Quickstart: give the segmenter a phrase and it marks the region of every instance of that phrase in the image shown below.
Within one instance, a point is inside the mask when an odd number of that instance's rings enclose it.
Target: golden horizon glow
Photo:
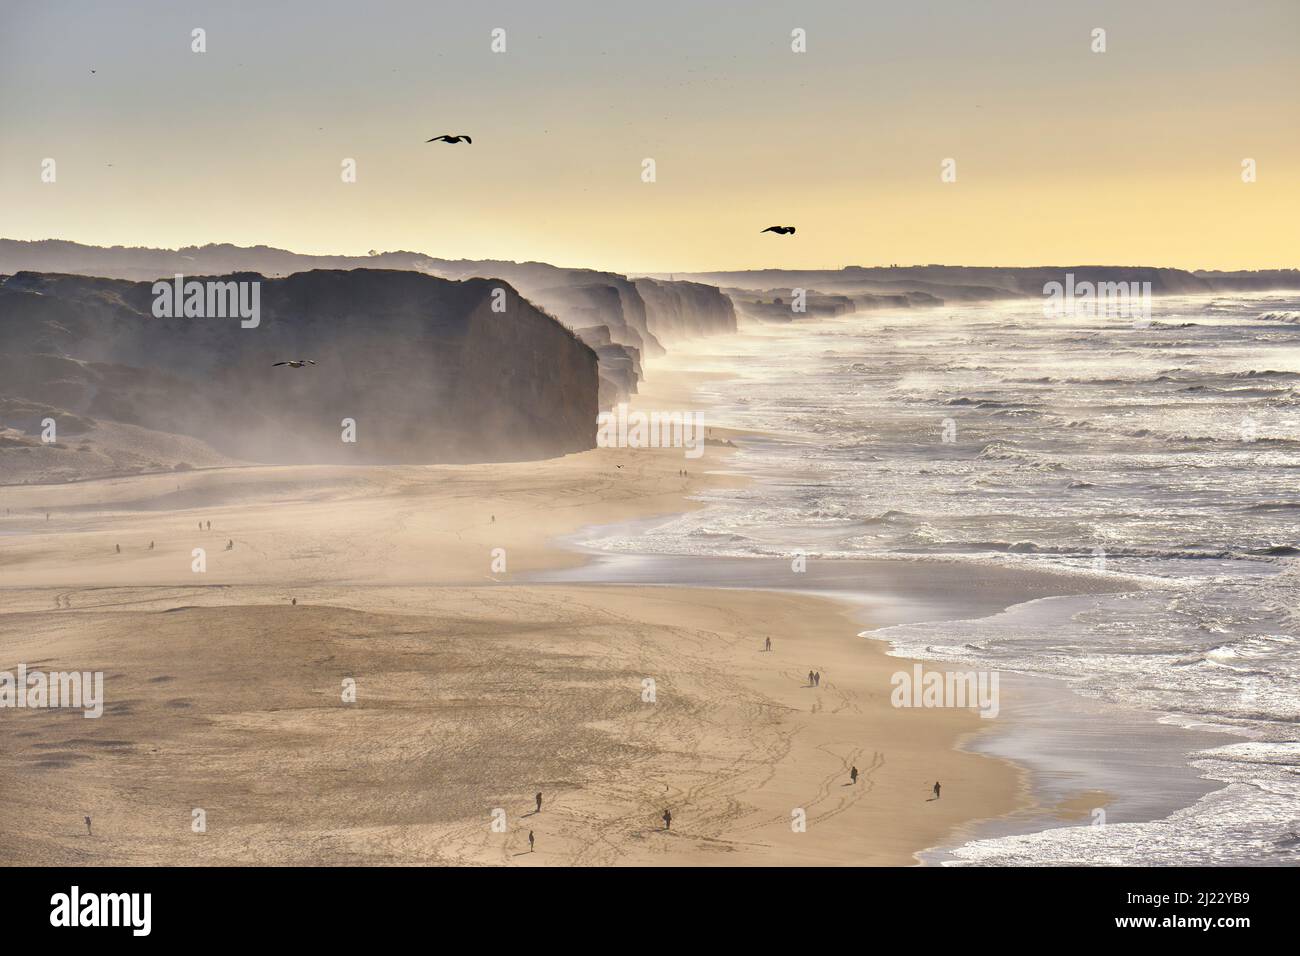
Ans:
[[[1035,9],[1019,3],[945,4],[867,14],[851,3],[823,2],[795,11],[773,5],[660,3],[647,8],[506,4],[484,14],[396,2],[374,8],[335,2],[218,11],[200,3],[16,5],[0,38],[0,236],[172,248],[223,242],[329,255],[405,249],[442,258],[534,260],[632,273],[939,263],[978,266],[1125,264],[1191,269],[1300,268],[1300,6],[1264,1],[1245,14],[1213,3],[1160,1],[1136,11],[1121,3],[1092,3],[1086,12]],[[440,132],[471,132],[474,145],[424,144]],[[807,29],[808,53],[790,52],[793,27]],[[490,52],[490,30],[507,29],[507,53]],[[1092,27],[1107,29],[1107,52],[1089,51]],[[193,27],[207,30],[207,53],[189,50]],[[777,222],[799,227],[792,238],[759,233]],[[940,182],[940,162],[956,159],[957,182]],[[41,183],[41,161],[57,162],[57,182]],[[357,162],[356,183],[339,178],[345,157]],[[1258,181],[1242,183],[1241,162],[1256,161]],[[656,160],[656,182],[640,181],[645,157]]]

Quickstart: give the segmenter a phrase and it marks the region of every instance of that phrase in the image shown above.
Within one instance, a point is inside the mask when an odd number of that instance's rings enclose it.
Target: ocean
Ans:
[[[697,391],[709,426],[756,430],[726,465],[756,481],[705,495],[706,508],[668,520],[590,532],[582,544],[608,554],[791,558],[803,551],[811,563],[856,559],[1029,568],[1113,579],[1116,593],[1048,597],[972,620],[904,623],[864,632],[901,655],[1020,675],[1026,687],[1050,679],[1102,714],[1079,720],[1144,720],[1188,733],[1175,740],[1187,776],[1204,783],[1159,808],[1125,814],[1124,788],[1144,787],[1142,767],[1106,783],[1114,801],[1104,825],[1043,826],[1028,833],[989,832],[935,854],[943,864],[1057,863],[1276,864],[1300,859],[1300,292],[1156,298],[1149,323],[1107,316],[1044,316],[1041,300],[859,314],[760,327],[679,347],[659,366],[702,373]],[[995,734],[978,747],[1022,758]]]

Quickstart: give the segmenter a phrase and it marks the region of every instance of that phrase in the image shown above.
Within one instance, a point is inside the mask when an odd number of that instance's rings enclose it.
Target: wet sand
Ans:
[[[722,464],[725,450],[712,448],[680,478],[681,452],[600,450],[544,463],[416,468],[240,468],[4,490],[0,662],[50,670],[103,670],[107,705],[98,721],[66,709],[0,712],[0,855],[14,864],[65,863],[903,864],[961,827],[1023,807],[1028,799],[1020,771],[1003,759],[960,752],[954,746],[985,723],[971,710],[894,709],[888,677],[905,664],[858,637],[862,621],[848,603],[801,594],[694,588],[556,586],[519,583],[529,574],[575,566],[585,559],[551,543],[585,525],[639,519],[693,506],[684,496],[726,478],[703,473]],[[194,548],[205,549],[207,571],[192,571]],[[528,817],[536,791],[546,794],[542,813]],[[355,681],[356,703],[343,701],[344,681]],[[935,778],[944,782],[943,800],[928,799]],[[195,809],[204,811],[205,833],[192,830]],[[537,834],[537,852],[524,854],[529,828]],[[505,549],[506,569],[491,566],[496,548]],[[821,686],[807,687],[808,670],[821,671]],[[507,829],[491,827],[499,807]]]

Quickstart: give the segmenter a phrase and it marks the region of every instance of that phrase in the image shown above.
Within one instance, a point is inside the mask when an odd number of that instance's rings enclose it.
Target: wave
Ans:
[[[1226,446],[1247,445],[1270,447],[1286,447],[1300,444],[1298,439],[1264,436],[1248,439],[1242,436],[1207,435],[1187,433],[1163,434],[1146,427],[1120,432],[1123,436],[1133,438],[1154,438],[1177,444],[1208,445],[1222,445]]]
[[[956,406],[995,409],[1006,409],[1031,411],[1041,407],[1041,403],[1031,403],[974,398],[963,396],[945,401],[941,403],[946,406]]]
[[[1010,541],[993,539],[964,541],[960,540],[934,539],[919,547],[926,551],[974,554],[985,553],[1020,555],[1030,554],[1051,557],[1095,560],[1100,559],[1247,561],[1270,557],[1286,557],[1300,555],[1300,548],[1287,545],[1280,545],[1251,548],[1208,547],[1192,544],[1161,547],[1111,546],[1095,543],[1065,544],[1047,544],[1028,540]]]
[[[920,517],[906,512],[896,510],[889,510],[880,514],[863,518],[860,523],[867,526],[884,524],[897,521],[901,519],[910,520],[914,520]]]
[[[1264,388],[1248,386],[1238,387],[1222,387],[1204,384],[1184,386],[1179,392],[1205,394],[1235,398],[1249,397],[1268,398],[1290,394],[1291,390],[1285,387],[1279,388]]]

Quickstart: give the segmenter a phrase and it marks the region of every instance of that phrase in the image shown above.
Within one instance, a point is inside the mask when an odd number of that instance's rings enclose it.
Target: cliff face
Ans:
[[[621,402],[625,402],[638,391],[638,384],[641,378],[640,357],[636,349],[612,342],[608,328],[603,325],[578,329],[576,334],[596,352],[599,362],[599,404],[602,409],[609,409]]]
[[[260,282],[260,325],[243,329],[238,318],[156,318],[152,283],[20,272],[0,284],[0,396],[53,407],[81,416],[199,438],[221,454],[248,461],[285,463],[490,461],[549,457],[594,447],[599,385],[595,352],[500,280],[448,281],[408,271],[352,270],[299,273],[280,280],[242,273],[218,281]],[[318,363],[301,369],[271,367],[273,362],[302,358]],[[343,442],[344,418],[355,421],[356,442]],[[505,312],[491,309],[503,300]]]
[[[612,347],[600,349],[601,374],[606,393],[626,399],[642,376],[641,359],[665,354],[661,338],[684,338],[735,330],[735,313],[728,298],[717,289],[698,283],[631,279],[621,274],[584,269],[569,269],[538,262],[438,259],[413,252],[392,252],[362,256],[309,256],[263,246],[241,247],[224,244],[182,248],[178,250],[115,247],[103,248],[53,240],[26,242],[0,239],[0,274],[24,270],[152,280],[158,277],[208,275],[253,271],[268,276],[282,276],[301,271],[370,268],[407,270],[455,280],[474,277],[503,279],[525,297],[575,331],[605,327]],[[630,387],[624,382],[628,362],[636,372]]]
[[[640,354],[646,350],[647,329],[643,335],[644,321],[640,321],[641,328],[629,321],[625,295],[614,285],[602,283],[575,284],[577,285],[533,288],[525,295],[578,332],[593,328],[603,328],[611,342],[628,347]],[[632,315],[644,316],[644,305],[637,299]],[[638,376],[643,372],[638,364],[637,372]],[[658,353],[663,352],[656,342]]]
[[[635,285],[624,275],[593,270],[560,268],[546,263],[493,260],[443,260],[427,258],[416,266],[429,273],[450,278],[463,278],[472,276],[505,278],[525,296],[573,328],[601,325],[607,326],[615,342],[636,348],[641,354],[652,357],[664,354],[664,349],[648,326],[646,307]]]
[[[716,287],[694,282],[657,280],[648,278],[638,278],[634,284],[645,304],[648,328],[660,342],[694,338],[717,334],[736,332],[736,313],[731,299]]]

